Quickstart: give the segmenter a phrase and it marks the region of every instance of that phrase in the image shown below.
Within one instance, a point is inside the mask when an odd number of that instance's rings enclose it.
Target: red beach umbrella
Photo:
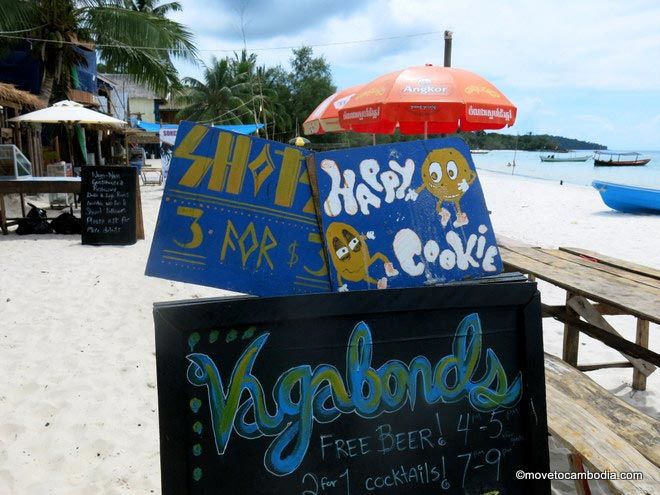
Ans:
[[[326,98],[310,115],[303,124],[303,132],[307,135],[315,134],[316,135],[328,132],[338,132],[346,130],[340,126],[338,113],[362,87],[362,85],[357,85],[339,91]]]
[[[460,129],[466,131],[497,129],[514,125],[517,109],[495,86],[477,74],[462,69],[429,65],[416,66],[386,74],[364,85],[339,111],[339,124],[344,128],[359,132],[391,134],[398,125],[402,134],[426,134],[452,133]]]

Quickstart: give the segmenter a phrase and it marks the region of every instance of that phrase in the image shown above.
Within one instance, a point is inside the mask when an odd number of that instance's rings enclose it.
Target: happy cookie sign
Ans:
[[[320,153],[308,157],[318,198],[317,207],[328,257],[333,289],[340,291],[377,288],[422,286],[493,275],[502,271],[502,265],[480,184],[467,145],[461,139],[437,139]]]
[[[180,127],[147,267],[147,275],[222,288],[262,296],[422,286],[483,277],[501,272],[502,265],[479,181],[466,143],[459,139],[438,139],[317,153],[259,138],[240,135],[201,125],[184,122]]]

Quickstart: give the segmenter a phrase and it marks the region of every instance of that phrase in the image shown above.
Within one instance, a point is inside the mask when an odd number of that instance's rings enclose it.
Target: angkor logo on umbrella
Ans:
[[[417,85],[415,86],[409,84],[405,86],[402,92],[405,94],[410,93],[414,94],[433,95],[447,95],[451,92],[449,86],[445,85],[433,85],[432,80],[428,78],[421,78],[417,80]]]

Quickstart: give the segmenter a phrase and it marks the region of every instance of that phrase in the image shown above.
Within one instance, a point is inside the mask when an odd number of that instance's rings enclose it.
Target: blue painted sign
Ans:
[[[146,271],[148,275],[253,294],[261,296],[330,291],[329,279],[305,162],[308,152],[303,149],[183,121],[179,128]]]
[[[394,287],[410,287],[483,277],[501,272],[502,265],[483,194],[468,147],[462,139],[451,138],[401,143],[347,150],[316,153],[311,160],[318,190],[322,234],[326,245],[333,288],[340,291]]]

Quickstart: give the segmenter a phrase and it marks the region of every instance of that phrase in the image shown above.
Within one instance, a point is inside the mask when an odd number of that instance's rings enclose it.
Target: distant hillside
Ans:
[[[603,145],[559,136],[526,134],[518,136],[493,132],[476,131],[478,132],[463,132],[454,135],[465,140],[471,149],[479,149],[496,150],[503,149],[531,151],[589,150],[595,150],[608,149]],[[350,132],[338,135],[329,133],[321,136],[309,136],[313,142],[313,148],[318,150],[345,147],[367,146],[372,144],[372,135],[367,133],[359,134]],[[376,144],[380,144],[423,139],[422,135],[402,135],[396,132],[390,135],[376,135]],[[434,135],[429,137],[441,137]]]
[[[471,149],[516,149],[530,151],[587,150],[598,150],[607,149],[605,145],[558,136],[546,135],[548,134],[538,135],[528,134],[519,136],[480,131],[473,133],[461,133],[460,135],[469,145]]]
[[[591,142],[588,142],[575,139],[558,136],[546,135],[541,135],[541,137],[545,137],[554,142],[558,145],[559,149],[578,150],[603,150],[607,149],[607,146]]]

